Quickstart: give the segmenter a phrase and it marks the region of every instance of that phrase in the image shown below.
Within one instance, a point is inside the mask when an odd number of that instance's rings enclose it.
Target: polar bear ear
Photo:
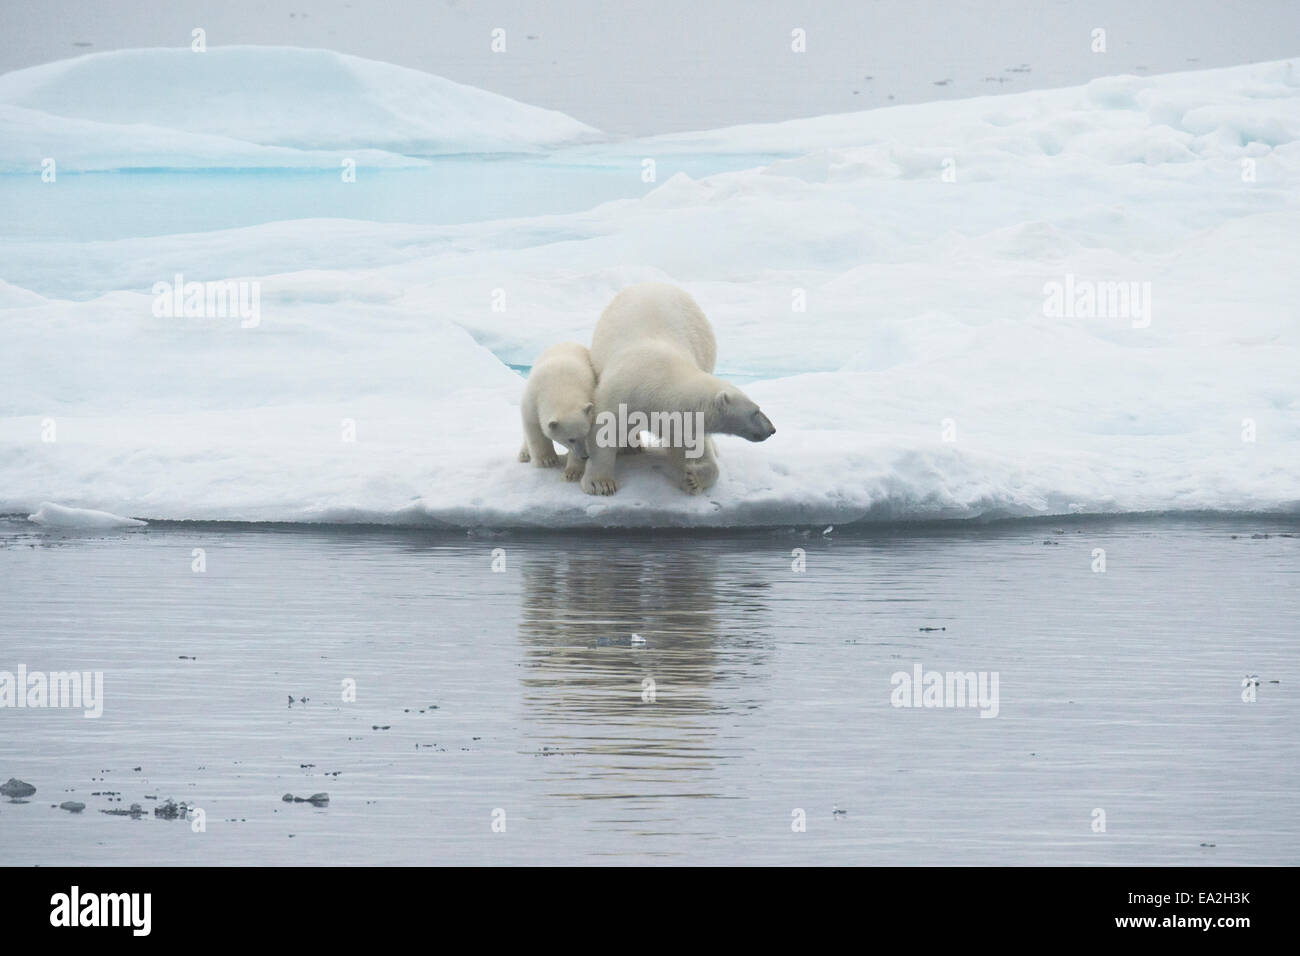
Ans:
[[[594,403],[589,402],[585,406],[583,411],[586,416],[590,418],[594,409]]]
[[[549,431],[554,431],[558,426],[558,420],[551,420],[547,427]]]
[[[727,390],[723,390],[718,392],[715,398],[715,404],[720,408],[724,408],[730,404],[731,396]]]

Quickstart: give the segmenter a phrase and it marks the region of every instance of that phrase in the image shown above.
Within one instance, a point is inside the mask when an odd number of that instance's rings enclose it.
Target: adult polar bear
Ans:
[[[708,433],[733,434],[758,443],[776,433],[771,421],[743,391],[713,375],[717,347],[712,327],[696,302],[684,290],[665,283],[648,282],[629,286],[616,295],[597,322],[589,355],[597,377],[594,424],[587,443],[590,456],[580,485],[585,493],[596,495],[612,495],[619,489],[614,470],[620,445],[601,429],[613,420],[626,421],[638,413],[648,421],[676,415],[679,422],[689,416],[704,426],[693,456],[682,440],[682,430],[668,444],[669,457],[680,472],[681,488],[694,495],[710,488],[718,477],[716,449]]]

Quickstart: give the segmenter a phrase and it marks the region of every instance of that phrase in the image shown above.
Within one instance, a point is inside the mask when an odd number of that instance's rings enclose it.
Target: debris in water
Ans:
[[[323,806],[328,805],[330,799],[327,793],[322,792],[313,794],[309,797],[299,797],[289,793],[285,793],[281,798],[283,802],[304,803],[310,803],[315,806]]]
[[[17,800],[31,796],[36,792],[36,788],[28,783],[11,777],[8,781],[0,786],[0,794],[13,800]]]
[[[193,808],[183,802],[179,804],[170,799],[154,808],[154,816],[164,819],[184,819]]]

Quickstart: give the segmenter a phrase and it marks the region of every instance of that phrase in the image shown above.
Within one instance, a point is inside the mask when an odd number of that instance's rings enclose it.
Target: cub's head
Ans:
[[[752,442],[761,442],[775,434],[775,427],[754,401],[738,388],[728,385],[716,394],[714,401],[717,424],[713,430],[724,433],[736,435]]]
[[[587,443],[594,411],[594,403],[588,402],[584,406],[566,411],[552,411],[552,416],[543,426],[547,436],[555,442],[563,445],[580,460],[586,460],[589,456]]]

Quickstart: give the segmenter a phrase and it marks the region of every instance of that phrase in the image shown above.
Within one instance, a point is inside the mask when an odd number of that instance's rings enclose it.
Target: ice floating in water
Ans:
[[[115,515],[108,512],[89,509],[70,508],[46,502],[34,513],[28,516],[29,520],[42,526],[59,529],[101,529],[144,526],[146,521]]]

